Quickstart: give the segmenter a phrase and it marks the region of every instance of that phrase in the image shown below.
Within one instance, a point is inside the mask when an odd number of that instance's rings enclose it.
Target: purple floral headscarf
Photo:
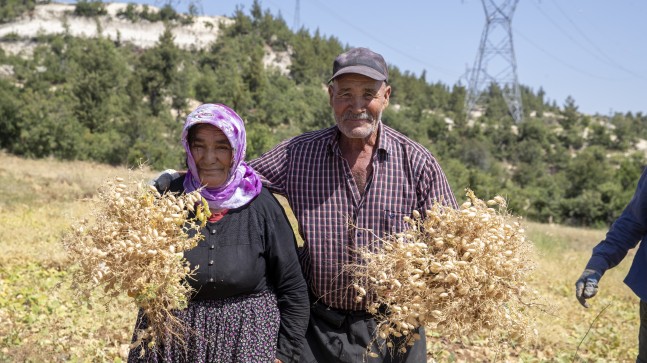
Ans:
[[[191,127],[197,124],[210,124],[220,129],[227,137],[233,149],[233,159],[228,178],[222,186],[214,188],[202,188],[201,195],[207,200],[211,210],[236,208],[245,205],[260,193],[262,185],[258,174],[244,162],[246,147],[246,134],[243,120],[230,108],[221,104],[203,104],[188,115],[181,136],[181,140],[186,152],[189,171],[186,176],[183,185],[187,194],[202,187],[194,158],[191,153],[188,138],[188,132]]]

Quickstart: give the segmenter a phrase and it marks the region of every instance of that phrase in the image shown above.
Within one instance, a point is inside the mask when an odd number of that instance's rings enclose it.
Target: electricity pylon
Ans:
[[[523,116],[520,90],[517,77],[517,69],[512,37],[511,22],[514,11],[519,0],[503,0],[497,5],[494,0],[482,0],[486,16],[486,23],[482,34],[478,53],[469,80],[469,87],[465,107],[468,119],[480,99],[485,89],[494,83],[499,86],[510,113],[516,123],[520,122]]]
[[[296,0],[295,12],[294,16],[293,25],[293,31],[296,32],[299,30],[300,24],[300,1],[298,0]]]

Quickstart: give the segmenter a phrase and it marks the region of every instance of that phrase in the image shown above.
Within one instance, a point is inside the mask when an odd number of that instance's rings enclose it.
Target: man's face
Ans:
[[[381,118],[382,111],[386,108],[390,96],[391,88],[382,81],[378,81],[362,75],[356,74],[344,74],[334,79],[332,84],[328,88],[330,100],[330,105],[332,106],[336,123],[342,134],[349,138],[367,138],[374,134],[377,130],[377,125]]]

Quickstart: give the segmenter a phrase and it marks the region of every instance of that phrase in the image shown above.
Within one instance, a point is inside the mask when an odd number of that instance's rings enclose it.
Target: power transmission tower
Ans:
[[[494,83],[499,86],[510,113],[516,123],[520,122],[523,116],[520,90],[517,77],[517,69],[512,37],[511,24],[513,14],[519,0],[503,0],[497,5],[494,0],[482,0],[486,16],[486,23],[482,34],[478,53],[469,80],[469,86],[465,109],[468,117],[475,108],[485,89]]]
[[[299,30],[300,24],[300,1],[298,0],[296,0],[295,12],[294,16],[293,25],[293,31],[296,32]]]

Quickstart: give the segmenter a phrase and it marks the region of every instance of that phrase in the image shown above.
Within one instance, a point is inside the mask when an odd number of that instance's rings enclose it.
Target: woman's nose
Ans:
[[[216,151],[214,148],[210,148],[205,152],[204,157],[205,161],[210,163],[214,163],[218,161],[218,156]]]

